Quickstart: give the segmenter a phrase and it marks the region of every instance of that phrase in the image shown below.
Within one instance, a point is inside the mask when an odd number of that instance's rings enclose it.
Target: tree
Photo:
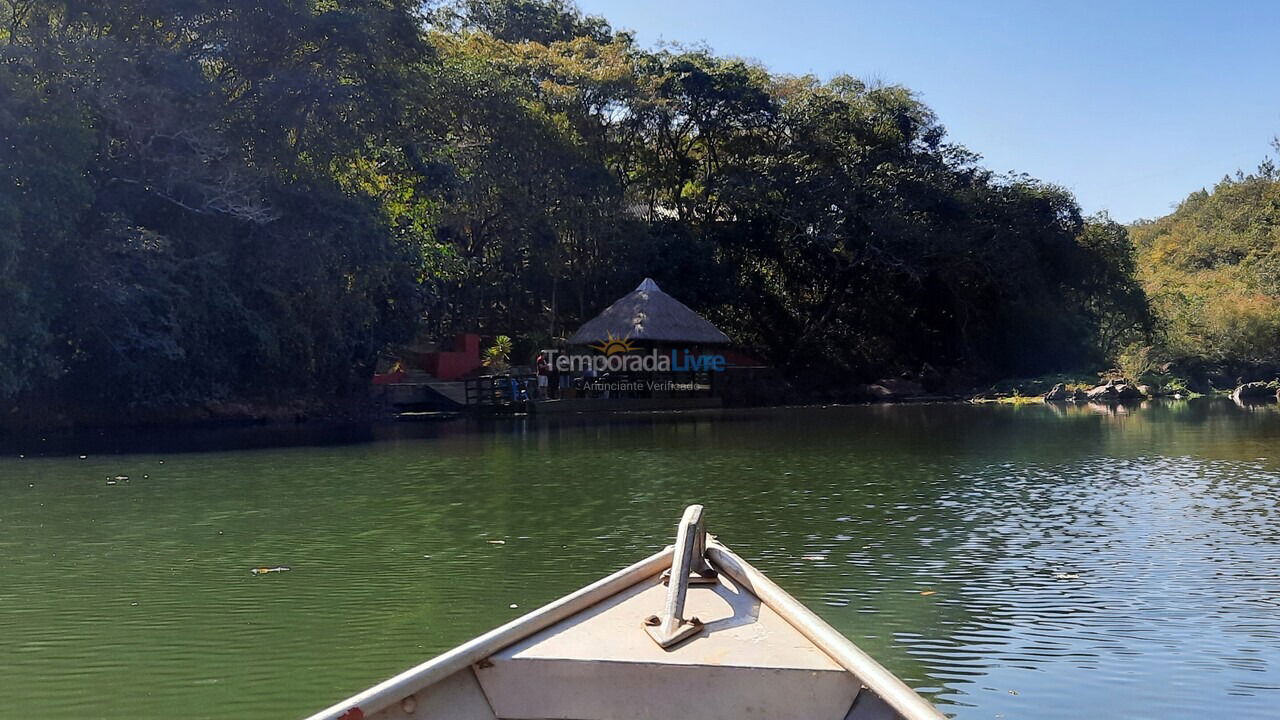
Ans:
[[[418,299],[422,238],[396,232],[378,198],[349,181],[352,167],[391,144],[404,113],[403,80],[415,63],[431,61],[411,5],[394,1],[327,4],[286,1],[225,4],[201,1],[91,4],[40,1],[5,4],[10,20],[0,65],[5,90],[0,118],[7,146],[23,148],[6,161],[13,184],[0,187],[0,209],[7,217],[0,289],[20,308],[20,327],[0,328],[0,345],[14,354],[0,387],[5,396],[25,392],[60,395],[77,404],[171,404],[322,388],[338,392],[363,375],[385,343],[410,331]]]
[[[1144,334],[1146,323],[1125,230],[1104,217],[1086,220],[1068,191],[1026,177],[993,175],[967,150],[948,141],[938,117],[908,89],[837,77],[828,82],[774,74],[757,64],[695,48],[641,49],[632,37],[560,0],[462,0],[424,10],[409,0],[132,0],[112,3],[0,0],[0,135],[6,181],[0,187],[0,298],[13,311],[0,320],[0,397],[42,397],[54,404],[180,404],[278,394],[325,397],[361,386],[379,352],[412,334],[482,331],[545,348],[648,275],[788,372],[832,386],[930,366],[988,375],[1039,372],[1105,359]],[[1201,272],[1240,280],[1230,303],[1188,283],[1146,282],[1154,301],[1173,308],[1170,292],[1194,296],[1219,312],[1213,326],[1161,316],[1167,337],[1269,337],[1270,299],[1280,274],[1266,211],[1250,210],[1224,220],[1230,238],[1147,239],[1138,248]],[[1273,177],[1233,181],[1232,193],[1269,198]],[[1239,209],[1207,195],[1187,202],[1216,212]]]

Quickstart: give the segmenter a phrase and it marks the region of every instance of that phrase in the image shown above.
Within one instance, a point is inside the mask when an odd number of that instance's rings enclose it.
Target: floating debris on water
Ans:
[[[518,604],[514,603],[513,603],[508,606],[512,609],[515,609],[519,607]]]
[[[255,575],[260,575],[290,571],[292,569],[287,566],[278,566],[276,567],[260,567],[251,569],[251,573]]]
[[[497,539],[499,540],[490,540],[486,541],[490,544],[499,545],[505,545],[505,540]]]
[[[800,559],[808,561],[818,561],[825,560],[828,558],[824,555],[820,554],[808,554],[806,555],[802,555]]]

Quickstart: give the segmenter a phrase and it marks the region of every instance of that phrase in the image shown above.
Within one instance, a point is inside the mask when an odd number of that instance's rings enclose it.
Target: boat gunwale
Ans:
[[[670,568],[674,554],[674,546],[668,546],[657,553],[532,611],[310,716],[305,720],[342,720],[354,708],[360,713],[353,717],[368,717],[484,659],[505,648]]]

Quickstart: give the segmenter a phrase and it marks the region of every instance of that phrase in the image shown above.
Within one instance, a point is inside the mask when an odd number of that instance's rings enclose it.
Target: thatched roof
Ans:
[[[701,344],[729,344],[730,338],[701,316],[660,289],[652,279],[646,278],[635,290],[615,302],[596,317],[586,323],[568,339],[571,345],[586,345],[605,341],[611,336],[618,339],[628,338],[639,341],[696,343]]]

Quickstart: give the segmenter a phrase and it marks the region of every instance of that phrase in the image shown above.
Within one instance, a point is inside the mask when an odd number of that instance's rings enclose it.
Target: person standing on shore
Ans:
[[[548,375],[550,371],[550,366],[545,353],[540,352],[537,357],[536,361],[537,389],[536,398],[543,399],[547,398],[548,384]]]

